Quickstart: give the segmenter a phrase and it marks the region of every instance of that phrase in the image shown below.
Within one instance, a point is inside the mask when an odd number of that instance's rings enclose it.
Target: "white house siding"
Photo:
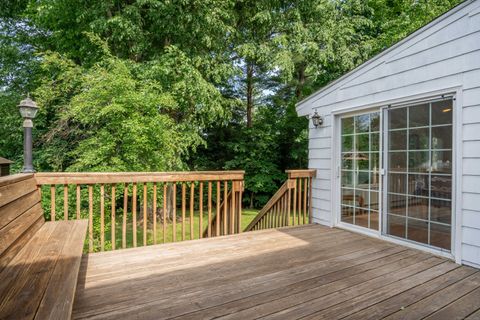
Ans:
[[[332,112],[336,113],[362,107],[382,106],[419,96],[425,96],[450,89],[457,94],[456,108],[462,108],[461,119],[456,119],[455,126],[462,128],[457,130],[456,147],[461,153],[462,164],[457,164],[461,170],[461,194],[456,200],[460,202],[462,227],[456,230],[461,239],[457,246],[457,255],[465,263],[480,267],[480,0],[471,0],[464,3],[415,33],[405,40],[386,51],[302,102],[297,107],[298,115],[312,115],[314,109],[325,118],[325,124],[315,129],[310,122],[309,135],[309,167],[317,170],[317,176],[313,183],[313,212],[314,222],[329,225],[334,223],[332,199],[338,191],[332,191],[332,180],[335,176],[334,152],[332,148],[334,143],[332,122],[334,118]]]

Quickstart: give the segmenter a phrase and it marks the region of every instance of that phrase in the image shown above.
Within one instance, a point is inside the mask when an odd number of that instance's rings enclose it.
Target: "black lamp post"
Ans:
[[[39,108],[34,101],[27,97],[26,99],[22,100],[18,106],[21,115],[24,120],[23,122],[24,134],[24,166],[22,172],[26,173],[30,173],[35,172],[33,167],[32,156],[32,133],[33,123],[32,119],[34,119],[36,115]]]

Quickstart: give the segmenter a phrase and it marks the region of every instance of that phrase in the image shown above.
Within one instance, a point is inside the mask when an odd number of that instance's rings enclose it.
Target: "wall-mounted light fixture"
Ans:
[[[319,125],[320,127],[323,123],[323,118],[315,111],[311,118],[312,122],[316,129]]]

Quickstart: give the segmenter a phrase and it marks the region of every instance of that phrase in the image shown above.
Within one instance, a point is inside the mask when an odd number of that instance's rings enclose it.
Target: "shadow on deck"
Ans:
[[[172,318],[191,319],[222,318],[248,319],[257,318],[294,319],[299,318],[332,319],[336,318],[375,319],[387,317],[391,319],[417,319],[426,317],[448,319],[469,317],[477,320],[480,316],[480,271],[469,267],[459,266],[451,261],[422,252],[338,229],[332,229],[316,225],[250,232],[237,235],[85,255],[82,262],[74,305],[73,318],[118,319],[168,319]]]

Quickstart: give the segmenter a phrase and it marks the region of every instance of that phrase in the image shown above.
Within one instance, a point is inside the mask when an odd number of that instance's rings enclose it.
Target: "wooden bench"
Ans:
[[[70,319],[71,315],[84,242],[87,228],[87,220],[62,221],[45,223],[41,202],[41,196],[33,174],[21,174],[0,178],[0,319]]]

